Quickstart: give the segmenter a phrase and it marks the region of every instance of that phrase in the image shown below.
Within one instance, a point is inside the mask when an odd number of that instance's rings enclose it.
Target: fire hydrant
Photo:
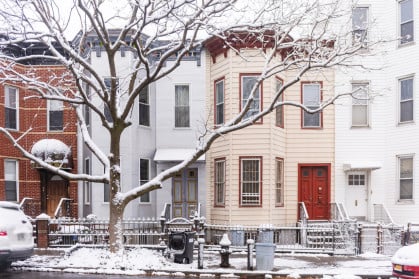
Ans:
[[[229,239],[227,234],[223,234],[223,236],[220,242],[221,249],[220,252],[221,258],[221,262],[220,267],[230,267],[229,260],[229,256],[231,253],[230,249],[231,243],[231,242]]]

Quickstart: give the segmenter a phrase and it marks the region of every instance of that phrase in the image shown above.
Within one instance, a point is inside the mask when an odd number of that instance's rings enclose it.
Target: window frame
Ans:
[[[284,207],[285,201],[284,203],[285,194],[285,190],[284,183],[285,179],[284,174],[284,159],[279,157],[275,158],[275,206],[278,207]],[[278,169],[279,165],[280,167],[280,171],[278,171]]]
[[[223,77],[219,79],[214,81],[214,125],[216,126],[220,126],[224,124],[225,120],[225,78]],[[222,83],[222,89],[223,87],[222,96],[222,102],[218,102],[218,86],[216,86],[220,83]],[[222,118],[223,118],[221,122],[219,121],[218,116],[219,108],[222,104]]]
[[[139,125],[142,126],[146,127],[150,127],[150,97],[149,86],[146,86],[140,91],[139,96],[139,103],[138,101],[139,107]],[[144,94],[145,91],[147,102],[147,103],[141,101],[141,94]],[[143,117],[142,116],[142,109],[146,108],[146,119],[142,121]]]
[[[352,10],[351,20],[352,22],[352,42],[354,46],[357,42],[361,43],[365,48],[368,44],[369,35],[368,28],[370,24],[370,14],[369,16],[370,11],[369,6],[361,5],[359,6],[355,6]],[[365,12],[366,18],[365,26],[362,26],[358,28],[355,28],[354,23],[354,11],[358,9],[359,10],[364,9],[367,11]],[[357,35],[360,30],[362,34],[359,41],[357,39]]]
[[[275,115],[275,124],[277,127],[284,128],[284,106],[279,106],[276,108]],[[275,93],[279,90],[278,85],[278,83],[281,83],[281,87],[279,88],[283,87],[283,83],[284,83],[283,79],[276,77],[275,80]],[[284,100],[284,93],[286,92],[282,92],[279,97],[279,102],[283,102]]]
[[[4,119],[5,127],[6,129],[11,130],[18,131],[19,129],[19,88],[14,86],[6,85],[4,87],[5,97],[4,104],[5,112],[4,117],[5,115],[5,121]],[[6,115],[6,111],[7,109],[12,110],[14,110],[15,119],[16,123],[15,122],[15,127],[10,127],[10,122],[8,126],[8,124],[6,120],[7,119]],[[15,92],[15,107],[12,107],[6,103],[8,98],[10,101],[10,94],[9,90],[14,88]],[[6,97],[9,96],[9,98]]]
[[[414,173],[415,165],[414,155],[412,154],[408,154],[406,155],[399,155],[397,156],[398,164],[397,177],[398,181],[397,186],[398,184],[398,195],[397,202],[402,202],[400,203],[407,202],[413,202],[414,200],[414,191],[415,181],[414,177],[415,177]],[[402,160],[412,160],[412,163],[411,176],[406,178],[406,177],[402,178],[401,170],[401,166]],[[402,198],[401,196],[402,180],[411,180],[410,190],[411,194],[411,198]]]
[[[370,125],[370,111],[369,92],[370,83],[365,81],[365,82],[359,81],[361,82],[355,82],[355,81],[351,83],[352,91],[353,92],[351,96],[351,127],[360,128],[365,127],[369,127]],[[354,109],[357,107],[365,107],[366,111],[366,118],[364,124],[354,124]],[[363,96],[356,98],[356,94],[354,91],[356,90],[356,86],[362,87],[366,89],[362,91],[366,93],[365,99],[361,99],[364,98]],[[357,101],[366,101],[366,104],[359,104],[353,103]]]
[[[216,158],[214,161],[214,207],[225,207],[225,203],[226,179],[226,158],[224,157],[222,158]],[[222,164],[223,172],[224,175],[219,178],[222,178],[222,182],[218,180],[219,176],[217,170],[219,170],[219,168],[217,168],[218,164]],[[220,198],[220,193],[222,193],[222,201],[218,198]],[[220,192],[220,187],[222,188]]]
[[[142,185],[148,182],[149,182],[150,178],[151,164],[151,160],[147,158],[141,158],[140,156],[139,161],[139,177],[140,185]],[[151,204],[151,199],[150,192],[144,194],[139,197],[139,202],[142,204]],[[141,168],[142,166],[141,161],[147,161],[147,177],[145,180],[142,176],[141,178],[142,173]],[[145,198],[143,199],[148,199],[148,201],[142,201],[143,197]]]
[[[5,159],[4,162],[4,178],[5,184],[4,188],[5,198],[6,201],[17,202],[19,201],[19,161],[17,160],[9,159]],[[8,199],[7,191],[6,186],[6,182],[8,182],[9,181],[13,182],[15,183],[14,188],[16,198],[15,200],[11,199]],[[6,164],[9,163],[14,163],[14,172],[15,180],[10,180],[5,176],[9,173],[6,172]]]
[[[244,106],[248,99],[249,98],[245,99],[244,98],[243,92],[244,93],[243,79],[247,77],[256,77],[260,76],[260,73],[240,73],[239,76],[239,101],[240,99],[239,106],[239,112],[241,112]],[[263,109],[263,81],[258,85],[259,91],[258,89],[259,94],[258,99],[259,106],[257,114],[258,113],[260,113]],[[247,119],[253,116],[255,114],[249,115],[248,115],[252,110],[252,108],[249,108],[249,109],[245,115],[243,116],[243,120]],[[263,122],[263,118],[259,118],[261,119],[255,122],[257,124],[262,124]],[[250,93],[249,91],[249,95],[250,97]]]
[[[413,75],[408,76],[402,77],[398,79],[398,125],[403,124],[412,123],[416,120],[414,118],[415,112],[415,105],[414,98],[415,90],[414,83],[415,85],[415,80]],[[412,89],[411,96],[413,96],[409,99],[406,99],[402,100],[402,82],[407,80],[411,80],[412,84]],[[402,121],[401,117],[402,109],[402,103],[406,103],[408,102],[412,102],[412,106],[411,119],[403,121]]]
[[[349,187],[366,187],[368,186],[367,173],[366,171],[349,171],[346,176],[346,185]],[[352,184],[350,183],[351,179],[351,175],[353,183],[355,180],[359,182],[363,181],[362,180],[360,177],[363,176],[363,179],[364,183],[363,184],[357,183],[359,184],[352,183]],[[359,176],[357,177],[354,176]]]
[[[305,105],[304,100],[304,89],[306,85],[317,85],[319,89],[318,95],[319,97],[319,102],[317,107],[320,107],[323,99],[322,93],[323,91],[323,85],[322,81],[303,81],[305,82],[301,82],[301,89],[300,87],[301,93],[301,102],[304,106]],[[311,115],[316,115],[318,114],[319,121],[319,125],[317,126],[306,126],[304,117],[306,113],[309,114],[303,109],[301,109],[301,128],[304,129],[322,129],[323,127],[323,110],[313,114]],[[309,108],[314,106],[307,106]]]
[[[91,203],[91,182],[89,181],[84,181],[83,186],[83,201],[84,205],[90,205]],[[91,174],[91,170],[90,159],[88,156],[84,161],[84,173],[88,175]]]
[[[262,194],[263,186],[263,163],[262,156],[240,156],[239,159],[239,206],[242,207],[262,207],[262,202],[263,192]],[[243,166],[243,162],[245,161],[257,161],[259,170],[258,171],[259,175],[258,176],[259,179],[256,183],[258,183],[258,202],[254,203],[244,203],[243,198],[244,191],[243,186],[244,186],[243,171],[244,167]],[[247,183],[252,183],[251,181]],[[256,182],[254,180],[253,183],[255,183]]]
[[[412,44],[415,40],[415,34],[414,9],[414,4],[413,0],[400,0],[398,2],[398,12],[399,10],[398,16],[399,14],[398,33],[400,38],[399,42],[399,46],[402,46]],[[412,4],[412,10],[411,8],[412,14],[412,18],[405,21],[402,21],[403,16],[402,15],[402,3],[404,2],[408,2],[410,1]],[[403,39],[402,36],[402,26],[408,24],[408,23],[412,23],[413,27],[412,28],[412,38],[410,39]]]
[[[53,132],[59,132],[64,130],[64,102],[59,100],[47,100],[47,112],[48,110],[47,117],[47,125],[48,131]],[[51,124],[51,117],[52,119],[51,113],[54,112],[61,112],[60,117],[61,115],[61,126],[56,126],[59,128],[55,129],[52,129]],[[54,102],[60,103],[60,110],[51,110],[51,103]],[[55,115],[54,118],[56,117]]]
[[[191,88],[190,84],[182,83],[178,84],[175,84],[174,91],[175,91],[174,98],[175,99],[174,102],[174,127],[177,129],[187,128],[186,129],[190,128],[191,116],[190,109],[191,111],[191,102],[190,100],[191,96],[190,91],[191,93]],[[187,86],[188,90],[188,94],[187,99],[188,103],[187,106],[183,105],[178,105],[176,96],[177,92],[176,87]],[[187,124],[184,125],[186,126],[179,126],[178,127],[177,122],[181,122],[179,121],[177,121],[177,117],[178,113],[177,110],[181,108],[187,108],[187,117],[188,115]]]

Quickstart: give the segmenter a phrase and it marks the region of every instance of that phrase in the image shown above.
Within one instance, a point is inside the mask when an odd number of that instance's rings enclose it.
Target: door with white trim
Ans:
[[[346,196],[345,203],[348,215],[356,218],[359,220],[367,220],[368,204],[368,173],[365,171],[352,171],[347,173],[346,178],[347,181],[346,186]]]

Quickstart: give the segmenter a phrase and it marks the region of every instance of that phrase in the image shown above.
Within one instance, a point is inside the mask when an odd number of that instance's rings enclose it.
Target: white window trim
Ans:
[[[303,105],[309,108],[304,102],[304,98],[305,88],[307,86],[311,86],[316,85],[318,88],[319,104],[315,107],[318,108],[321,106],[322,98],[322,84],[318,82],[311,82],[313,83],[307,82],[309,83],[303,83],[302,86],[302,99]],[[306,112],[303,109],[302,111],[302,128],[307,129],[321,129],[322,127],[322,111],[315,113],[319,118],[319,125],[317,126],[309,126],[305,124],[305,121],[304,116]],[[313,107],[315,106],[311,106],[309,107]]]
[[[351,83],[351,90],[353,90],[353,86],[356,85],[363,85],[366,87],[367,95],[367,104],[365,105],[367,108],[367,115],[366,124],[362,125],[354,125],[353,122],[353,110],[354,106],[353,102],[354,100],[352,96],[351,101],[351,127],[354,128],[361,128],[370,127],[371,123],[370,122],[370,112],[371,108],[369,99],[370,83],[371,82],[365,81],[354,81],[352,82]],[[359,106],[361,105],[356,105]]]
[[[368,180],[367,171],[348,171],[346,177],[346,186],[351,187],[358,187],[362,186],[367,187],[368,185]],[[349,182],[349,176],[351,175],[364,175],[364,185],[350,185]]]
[[[355,5],[357,6],[353,7],[352,11],[357,8],[363,8],[367,9],[367,25],[365,31],[366,29],[366,35],[364,39],[364,47],[368,47],[368,44],[370,36],[370,28],[371,24],[370,17],[371,19],[370,12],[371,8],[370,5]],[[352,32],[354,31],[353,27],[352,25]],[[353,25],[353,21],[351,21],[351,26],[352,24]],[[351,17],[353,15],[352,13]]]
[[[174,113],[173,124],[174,129],[178,130],[183,130],[187,129],[187,130],[191,129],[192,118],[191,107],[192,109],[191,101],[191,97],[192,87],[190,83],[175,83],[173,89],[174,89],[174,93],[173,95],[174,99],[173,106],[174,111],[172,112]],[[189,91],[188,92],[188,98],[189,116],[189,126],[185,127],[176,127],[176,86],[188,86]]]
[[[91,203],[91,182],[89,181],[84,181],[83,186],[83,201],[85,205],[90,205]],[[84,172],[86,172],[86,166],[88,166],[89,170],[87,174],[91,174],[91,171],[90,158],[85,158],[84,163]]]
[[[397,112],[397,124],[399,125],[403,125],[416,122],[415,121],[415,75],[411,74],[413,75],[408,75],[397,78],[397,93],[398,91],[397,98],[397,107],[398,105]],[[413,119],[409,121],[407,121],[401,122],[400,116],[401,112],[401,82],[402,80],[406,80],[408,79],[412,79],[413,87],[413,100],[412,98],[413,104],[413,109],[412,113],[413,115]]]
[[[16,198],[17,198],[16,202],[20,201],[19,200],[19,161],[17,160],[9,159],[5,159],[4,163],[9,162],[13,162],[15,163],[15,167],[16,183]],[[5,166],[4,167],[4,176],[6,175]],[[6,182],[6,177],[4,177],[4,178]]]
[[[148,103],[144,103],[140,101],[138,102],[139,110],[138,108],[139,112],[138,118],[139,117],[138,121],[138,125],[142,127],[150,128],[151,126],[151,113],[150,96],[150,87],[148,86],[146,87],[147,93],[147,97]],[[148,106],[149,111],[148,112],[148,117],[149,125],[140,124],[140,105]]]
[[[140,157],[138,161],[139,163],[138,167],[139,181],[141,185],[141,160],[147,160],[148,162],[148,180],[146,181],[150,181],[151,169],[151,159],[148,158],[144,158]],[[140,204],[151,204],[151,192],[148,192],[149,196],[149,202],[145,202],[141,201],[141,197],[138,198]]]
[[[401,18],[401,2],[406,1],[404,0],[398,0],[397,4],[398,6],[398,11],[397,32],[398,36],[400,39],[396,40],[398,41],[398,46],[401,47],[413,44],[415,43],[416,34],[415,36],[415,20],[414,16],[415,6],[414,7],[415,3],[416,2],[412,1],[413,13],[413,20],[412,18],[413,24],[413,40],[409,42],[403,43],[401,43],[401,26],[402,25]]]
[[[415,158],[414,154],[404,154],[402,155],[398,155],[397,158],[397,165],[396,170],[397,168],[397,173],[396,175],[397,179],[396,183],[397,187],[396,194],[397,194],[396,199],[396,203],[399,204],[410,204],[414,203],[415,191]],[[400,160],[403,159],[408,159],[411,158],[413,162],[411,163],[413,164],[412,168],[413,172],[412,177],[412,199],[400,199]]]
[[[14,86],[7,85],[6,84],[4,88],[6,93],[6,90],[8,93],[8,88],[12,88],[16,89],[16,109],[16,129],[10,128],[5,128],[8,130],[18,131],[20,127],[19,126],[19,114],[19,106],[20,108],[19,99],[19,88]],[[4,102],[4,106],[7,107],[6,104],[5,100]]]
[[[63,119],[63,124],[62,122],[63,129],[59,130],[51,130],[50,127],[50,104],[52,100],[47,100],[47,130],[50,132],[59,132],[64,130],[64,116]],[[64,104],[61,100],[61,106],[62,104],[61,110],[63,113],[64,115]]]
[[[240,205],[242,207],[258,207],[262,205],[262,180],[263,182],[262,173],[262,158],[260,157],[244,157],[239,159],[240,161],[240,190],[241,188],[239,200],[240,198]],[[243,203],[243,182],[244,184],[243,175],[243,162],[245,161],[258,161],[259,174],[258,187],[258,203],[246,203],[248,204]]]

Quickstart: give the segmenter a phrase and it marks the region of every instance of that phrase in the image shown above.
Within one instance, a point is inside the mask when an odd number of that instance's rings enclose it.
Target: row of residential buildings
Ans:
[[[345,206],[350,217],[371,221],[377,220],[378,213],[386,209],[396,223],[419,222],[417,201],[419,193],[418,165],[415,154],[419,152],[419,129],[416,124],[419,114],[415,100],[417,64],[413,62],[419,59],[419,50],[415,40],[415,18],[419,18],[419,7],[411,0],[394,1],[390,4],[375,0],[363,0],[353,10],[352,33],[365,41],[367,54],[369,41],[375,41],[384,34],[390,38],[403,38],[382,44],[380,55],[360,57],[359,62],[367,68],[379,70],[364,70],[357,68],[335,68],[309,73],[299,82],[286,90],[282,96],[283,100],[319,105],[321,101],[345,92],[356,91],[356,98],[343,97],[320,113],[310,114],[294,106],[280,107],[250,127],[220,137],[205,155],[173,178],[165,181],[161,189],[145,195],[128,205],[124,217],[159,217],[166,203],[171,204],[172,217],[187,217],[201,204],[201,214],[212,224],[293,224],[299,219],[300,203],[304,203],[311,220],[331,219],[332,208],[338,204]],[[259,49],[242,47],[241,51],[251,58],[245,61],[219,39],[212,38],[185,58],[177,69],[166,77],[154,83],[141,93],[132,115],[132,124],[124,134],[121,146],[122,192],[147,180],[186,158],[195,149],[198,135],[207,125],[220,126],[238,113],[246,101],[264,62]],[[97,174],[103,173],[103,167],[82,143],[77,130],[75,112],[68,106],[54,101],[26,98],[32,94],[24,82],[11,82],[2,83],[0,114],[4,116],[1,125],[15,135],[21,135],[31,128],[31,132],[22,137],[23,146],[34,153],[38,145],[47,144],[57,149],[57,143],[46,139],[58,139],[71,151],[72,159],[65,167],[70,171]],[[72,199],[68,209],[73,216],[85,216],[92,214],[105,218],[109,215],[109,185],[100,183],[70,182],[48,172],[24,159],[2,134],[0,138],[0,169],[4,169],[4,176],[0,176],[0,200],[20,201],[26,197],[33,198],[33,215],[43,212],[53,216],[61,198]],[[257,103],[249,112],[261,110],[269,104],[277,88],[296,74],[292,70],[263,81],[256,94]],[[109,150],[109,141],[103,136],[105,132],[98,117],[87,109],[85,115],[91,137],[104,150]],[[87,38],[94,49],[91,53],[90,62],[107,83],[109,76],[101,46],[95,43],[96,37],[92,35]],[[55,71],[65,71],[64,67],[39,60],[37,65],[17,65],[21,71],[37,71],[47,81]],[[133,69],[134,52],[121,49],[117,67],[121,78]],[[100,100],[91,99],[100,107]]]

